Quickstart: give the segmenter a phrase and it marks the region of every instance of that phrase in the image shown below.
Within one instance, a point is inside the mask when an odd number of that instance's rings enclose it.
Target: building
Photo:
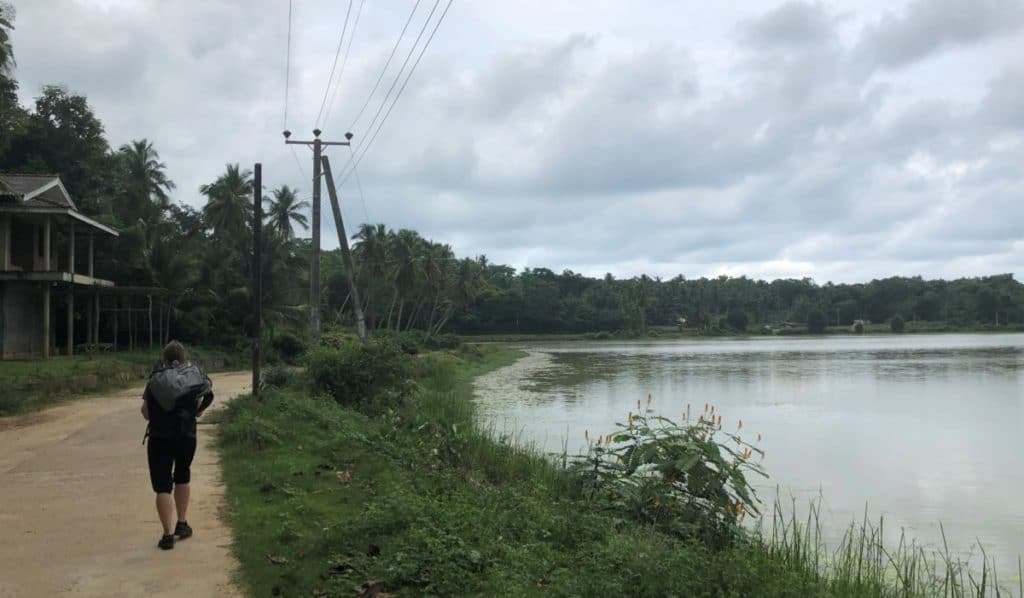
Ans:
[[[94,248],[97,235],[118,236],[118,231],[81,214],[57,175],[0,174],[0,359],[46,357],[60,353],[73,354],[77,337],[82,344],[98,344],[100,328],[100,294],[113,292],[114,283],[94,276]]]

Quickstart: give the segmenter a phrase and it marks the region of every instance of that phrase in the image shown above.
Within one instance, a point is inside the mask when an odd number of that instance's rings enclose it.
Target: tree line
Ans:
[[[597,278],[540,268],[517,269],[491,262],[484,256],[458,258],[449,245],[429,240],[412,229],[392,230],[382,224],[363,223],[354,231],[355,276],[371,331],[438,333],[541,333],[626,332],[645,335],[651,326],[670,326],[703,332],[778,329],[816,322],[847,327],[856,321],[885,322],[892,320],[942,322],[961,327],[1018,325],[1024,323],[1024,288],[1009,274],[951,281],[896,277],[859,284],[816,284],[812,279],[763,281],[739,277],[657,279],[646,276],[617,279],[610,274]],[[230,162],[218,177],[194,190],[178,190],[153,144],[143,137],[113,149],[85,96],[57,85],[44,87],[31,107],[19,106],[13,70],[15,57],[8,33],[14,27],[14,11],[0,3],[0,172],[59,173],[82,212],[121,230],[121,236],[98,248],[98,274],[121,285],[162,287],[170,292],[172,309],[168,317],[171,334],[190,342],[243,347],[251,323],[252,171]],[[308,205],[293,188],[282,185],[269,188],[263,232],[264,318],[271,336],[285,330],[302,331],[308,308],[310,241],[296,236],[296,230],[308,230]],[[321,320],[339,326],[350,326],[354,315],[339,251],[323,252]],[[172,194],[195,199],[189,203],[172,202]]]

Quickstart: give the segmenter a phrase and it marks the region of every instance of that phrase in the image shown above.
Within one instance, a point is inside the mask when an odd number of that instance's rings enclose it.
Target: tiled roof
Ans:
[[[22,196],[48,184],[59,178],[57,175],[15,174],[0,174],[0,195],[12,195]]]

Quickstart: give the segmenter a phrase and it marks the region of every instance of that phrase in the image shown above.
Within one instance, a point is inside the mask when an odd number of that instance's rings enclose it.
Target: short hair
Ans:
[[[165,363],[172,364],[176,362],[180,363],[184,363],[187,358],[186,350],[183,344],[176,340],[172,340],[163,348],[163,360]]]

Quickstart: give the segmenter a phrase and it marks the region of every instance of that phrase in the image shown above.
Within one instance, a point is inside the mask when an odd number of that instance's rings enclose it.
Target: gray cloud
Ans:
[[[694,26],[669,1],[623,13],[608,5],[556,4],[542,25],[499,4],[456,5],[359,169],[365,205],[352,177],[341,188],[346,222],[383,221],[390,226],[415,228],[466,255],[485,253],[496,261],[592,274],[694,276],[723,273],[858,281],[891,274],[979,275],[1024,268],[1024,178],[1018,166],[1024,162],[1024,71],[1017,65],[1024,46],[1019,2],[916,0],[887,13],[850,2],[764,4],[741,9],[709,9],[705,27]],[[44,83],[63,82],[90,97],[115,146],[144,135],[155,142],[179,187],[177,200],[199,205],[198,187],[222,172],[224,162],[263,162],[268,184],[289,183],[309,196],[309,151],[299,147],[300,168],[281,142],[285,17],[279,3],[261,0],[242,11],[232,2],[116,3],[99,10],[93,2],[45,0],[20,7],[15,43],[25,101]],[[341,19],[336,5],[299,3],[288,126],[305,137],[319,107]],[[340,138],[367,97],[408,10],[369,3],[325,135]],[[390,78],[353,130],[360,144]],[[348,149],[330,151],[336,173],[344,172]],[[324,239],[333,246],[333,223],[326,217]],[[966,73],[965,52],[981,59]],[[64,43],[48,43],[53,30]]]
[[[884,17],[864,31],[858,50],[862,58],[873,65],[891,68],[904,66],[936,52],[957,46],[977,43],[999,36],[1019,31],[1024,24],[1024,4],[1016,0],[912,0],[901,14],[887,13]]]

